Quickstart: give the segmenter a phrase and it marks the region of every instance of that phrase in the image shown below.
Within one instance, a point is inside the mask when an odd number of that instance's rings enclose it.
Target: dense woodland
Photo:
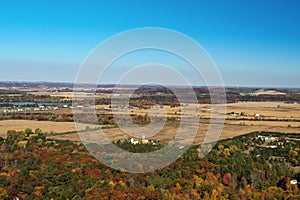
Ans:
[[[290,185],[290,179],[300,179],[299,174],[292,170],[292,166],[297,166],[300,160],[299,150],[299,140],[288,141],[283,140],[286,136],[281,137],[281,146],[276,149],[267,149],[259,146],[266,142],[257,138],[258,132],[230,139],[219,141],[212,151],[205,158],[200,158],[205,146],[194,146],[190,149],[174,163],[162,169],[152,173],[140,174],[132,174],[118,171],[107,167],[91,156],[83,145],[65,141],[52,141],[47,139],[40,129],[33,131],[27,128],[24,132],[9,131],[6,139],[0,138],[1,149],[0,156],[0,199],[12,199],[16,197],[20,199],[71,199],[75,200],[82,199],[140,199],[300,199],[298,185]],[[132,145],[129,141],[117,141],[116,145],[129,151],[136,152],[145,152],[152,151],[164,145],[160,143],[154,147],[149,144]],[[273,159],[274,155],[280,155],[284,160]]]

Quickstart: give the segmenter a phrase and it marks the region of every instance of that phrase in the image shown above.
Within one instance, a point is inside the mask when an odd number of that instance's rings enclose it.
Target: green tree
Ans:
[[[26,128],[25,131],[25,133],[27,137],[34,132],[29,128]]]

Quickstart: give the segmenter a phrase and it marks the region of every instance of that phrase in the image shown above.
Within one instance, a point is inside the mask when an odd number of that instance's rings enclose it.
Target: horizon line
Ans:
[[[300,89],[300,87],[298,86],[252,86],[238,85],[240,86],[234,85],[212,86],[200,85],[191,85],[189,86],[193,88],[202,87],[206,87],[217,88],[224,87],[225,89],[232,88],[240,88],[267,89]],[[84,85],[88,86],[89,85],[96,85],[93,83],[77,83],[73,82],[55,81],[13,81],[10,80],[6,81],[0,81],[0,83],[16,83],[20,84],[24,83],[24,84],[28,83],[35,84],[69,84],[74,86],[75,84],[80,85]],[[110,85],[117,86],[163,86],[165,85],[147,84],[136,84],[132,83],[124,84],[108,83],[104,83],[102,84],[96,84],[98,88],[98,86],[112,86]],[[170,87],[187,87],[190,85],[167,85]]]

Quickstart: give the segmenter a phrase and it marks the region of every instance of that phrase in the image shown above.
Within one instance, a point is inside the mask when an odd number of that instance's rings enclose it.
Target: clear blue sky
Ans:
[[[108,37],[125,30],[142,27],[161,27],[173,29],[183,33],[193,38],[205,48],[218,66],[226,85],[238,86],[267,86],[300,87],[300,1],[294,0],[281,1],[267,0],[255,0],[249,1],[234,0],[218,1],[212,0],[178,1],[174,0],[154,1],[139,0],[121,1],[98,1],[54,0],[36,1],[28,0],[24,1],[4,0],[0,2],[0,81],[56,81],[73,82],[77,71],[81,63],[95,46]]]

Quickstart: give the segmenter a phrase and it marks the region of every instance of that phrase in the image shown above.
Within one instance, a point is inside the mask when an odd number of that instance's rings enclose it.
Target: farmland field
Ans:
[[[226,120],[221,134],[220,139],[228,138],[256,131],[267,131],[287,133],[300,133],[300,104],[289,104],[282,102],[244,102],[238,103],[227,104],[227,113],[235,112],[236,113],[244,113],[245,116],[235,117],[228,114],[225,116]],[[46,133],[59,133],[72,132],[76,131],[75,126],[73,122],[60,122],[44,121],[22,120],[5,120],[0,122],[0,132],[2,137],[5,137],[7,131],[13,128],[17,130],[22,130],[29,128],[33,129],[40,128]],[[200,124],[192,124],[184,131],[188,134],[193,130],[198,128],[198,132],[194,142],[198,143],[202,142],[209,126],[209,119],[211,115],[211,105],[207,104],[189,104],[189,113],[185,113],[185,115],[200,116]],[[175,135],[179,122],[175,122],[171,123],[167,123],[164,127],[153,139],[165,140],[169,140]],[[171,108],[170,106],[165,106],[159,109],[161,110],[154,109],[150,113],[160,116],[163,111],[168,114],[168,117],[180,117],[180,107]],[[130,137],[117,128],[104,129],[105,132],[111,140],[126,139]],[[49,136],[49,138],[75,141],[75,142],[79,142],[79,138],[76,132],[70,134]],[[130,114],[142,115],[149,114],[150,109],[143,109],[134,107],[131,111]],[[96,108],[98,113],[109,114],[111,110],[105,110],[106,105],[97,105]],[[67,109],[56,111],[54,112],[61,113],[71,113],[71,109]],[[86,127],[91,125],[83,124],[79,124],[79,130],[85,130]],[[117,111],[118,114],[123,114],[127,112],[120,110],[122,111]],[[255,114],[259,114],[261,116],[259,119],[255,118]],[[199,112],[193,112],[198,106]],[[212,124],[212,129],[216,126]]]
[[[35,128],[39,128],[45,133],[59,133],[72,132],[76,130],[75,128],[75,124],[72,122],[59,122],[43,121],[23,120],[7,120],[3,121],[0,121],[0,136],[5,138],[8,130],[14,130],[19,131],[27,129],[25,128],[30,128],[33,130],[37,129]],[[83,124],[78,124],[78,130],[85,130],[87,126],[92,127],[91,125]]]

